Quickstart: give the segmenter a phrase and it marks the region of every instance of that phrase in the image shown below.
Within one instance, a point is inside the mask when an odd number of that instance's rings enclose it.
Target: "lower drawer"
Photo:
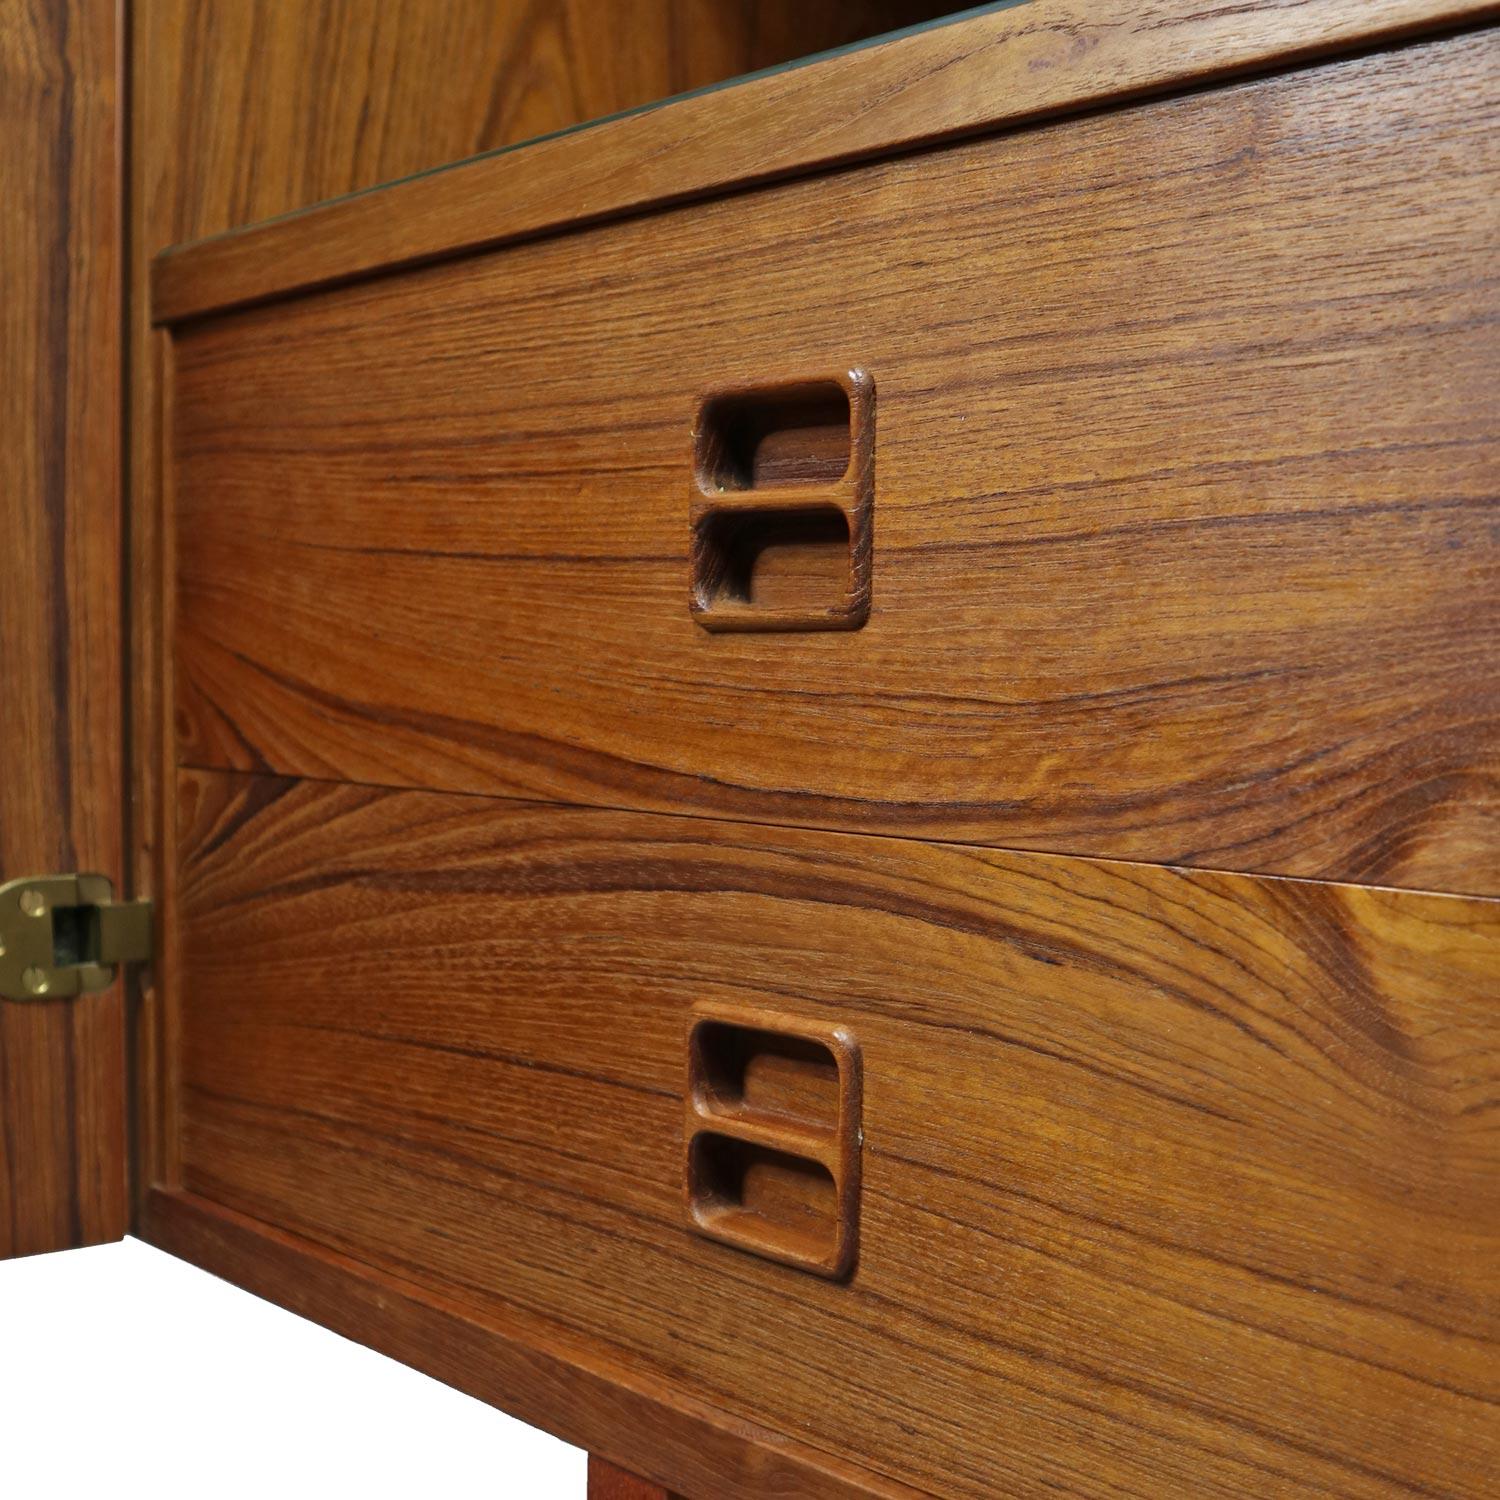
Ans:
[[[1402,1488],[1480,1495],[1498,1460],[1495,1292],[1500,1289],[1500,1008],[1493,981],[1500,903],[712,822],[210,773],[182,775],[181,1178],[189,1191],[431,1288],[472,1309],[521,1309],[709,1404],[938,1494],[1379,1494]],[[861,1071],[857,1254],[848,1275],[822,1275],[715,1240],[691,1217],[683,1193],[688,1028],[706,1010],[849,1039]],[[838,1108],[827,1055],[814,1044],[720,1073],[798,1114]],[[763,1172],[745,1212],[807,1226],[842,1210],[795,1169]]]

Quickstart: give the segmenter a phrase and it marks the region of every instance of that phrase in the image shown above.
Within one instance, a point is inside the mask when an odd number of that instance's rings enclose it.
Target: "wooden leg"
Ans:
[[[663,1488],[618,1468],[590,1453],[588,1464],[588,1500],[682,1500]]]

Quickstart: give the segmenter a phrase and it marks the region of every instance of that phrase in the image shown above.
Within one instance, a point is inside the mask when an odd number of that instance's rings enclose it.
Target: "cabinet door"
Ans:
[[[0,280],[7,289],[0,317],[0,554],[6,563],[0,608],[0,878],[79,870],[103,873],[120,885],[122,836],[122,617],[119,482],[120,362],[118,62],[116,6],[106,0],[64,0],[48,5],[0,4],[0,181]],[[127,1227],[124,1007],[119,980],[107,992],[73,999],[0,1000],[0,1258],[117,1239]]]

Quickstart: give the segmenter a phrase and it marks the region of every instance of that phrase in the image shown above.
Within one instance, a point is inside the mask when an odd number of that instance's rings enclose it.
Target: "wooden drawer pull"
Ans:
[[[867,372],[854,368],[835,377],[715,393],[703,402],[695,429],[691,511],[691,611],[698,624],[711,631],[798,631],[860,628],[869,616],[871,587],[874,433],[874,384]]]
[[[861,1090],[858,1048],[844,1029],[820,1027],[782,1014],[712,1008],[695,1010],[689,1031],[686,1142],[686,1185],[689,1219],[700,1232],[735,1246],[828,1277],[845,1277],[853,1267],[857,1240]]]

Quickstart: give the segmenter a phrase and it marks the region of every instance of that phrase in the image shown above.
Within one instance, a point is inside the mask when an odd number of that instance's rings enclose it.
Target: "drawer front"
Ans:
[[[1494,967],[1500,903],[641,814],[195,772],[180,778],[182,1187],[425,1288],[480,1320],[525,1314],[688,1396],[923,1490],[962,1495],[1482,1494],[1500,1459],[1496,1343],[1500,1261],[1500,1035]],[[743,1194],[716,1160],[695,1181],[712,1210],[733,1199],[742,1243],[727,1243],[684,1196],[685,1146],[703,1123],[733,1139],[760,1110],[780,1115],[782,1155],[815,1154],[819,1123],[858,1145],[857,1177],[835,1168],[850,1203],[804,1191],[796,1163],[773,1164]],[[847,1209],[858,1218],[856,1258],[820,1268],[774,1253],[812,1240]],[[692,1032],[696,1094],[685,1126]]]
[[[1485,894],[1498,891],[1496,407],[1497,47],[1484,31],[961,146],[345,287],[191,325],[173,340],[180,758],[191,765],[519,795]],[[854,369],[872,384],[869,508],[838,465],[857,440],[814,394]],[[715,518],[760,485],[801,520]],[[764,588],[784,628],[740,630],[739,594]],[[766,393],[798,391],[788,418]]]

